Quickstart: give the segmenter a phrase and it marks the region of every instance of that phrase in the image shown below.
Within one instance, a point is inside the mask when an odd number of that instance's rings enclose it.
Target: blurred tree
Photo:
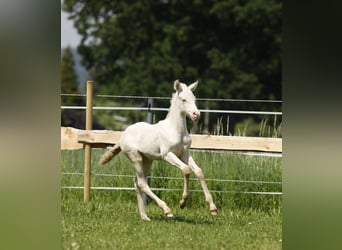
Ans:
[[[63,51],[61,61],[61,93],[66,94],[79,94],[78,83],[77,75],[74,66],[74,59],[71,48],[70,47],[66,47]],[[82,103],[82,99],[76,96],[62,96],[61,99],[61,104],[64,105],[81,105]]]
[[[61,94],[79,94],[78,84],[77,79],[77,75],[74,68],[74,58],[70,47],[66,47],[63,51],[61,61]],[[83,112],[78,110],[61,110],[61,126],[69,126],[77,128],[82,128],[85,122]],[[81,97],[73,96],[61,96],[61,105],[70,106],[76,106],[81,105],[84,103]]]
[[[153,95],[170,96],[173,81],[178,78],[183,82],[189,83],[197,80],[201,80],[196,96],[217,98],[282,99],[281,78],[281,36],[282,0],[195,0],[191,1],[171,0],[112,1],[102,0],[64,0],[63,10],[68,12],[82,38],[78,51],[83,57],[83,63],[89,70],[94,80],[108,93],[127,95]],[[225,103],[207,103],[211,108],[227,108]]]

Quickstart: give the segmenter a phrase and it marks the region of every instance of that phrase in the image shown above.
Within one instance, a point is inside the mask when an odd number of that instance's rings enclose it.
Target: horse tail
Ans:
[[[119,153],[120,153],[121,149],[119,144],[115,144],[115,146],[110,149],[102,155],[100,160],[100,164],[103,165],[108,162],[116,155]]]

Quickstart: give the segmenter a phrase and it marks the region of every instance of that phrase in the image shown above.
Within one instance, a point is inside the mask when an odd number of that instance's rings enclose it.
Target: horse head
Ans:
[[[193,93],[193,91],[197,88],[198,84],[198,81],[197,81],[193,83],[188,86],[186,84],[182,83],[177,79],[174,83],[174,88],[176,91],[176,99],[177,105],[180,110],[180,112],[186,114],[192,121],[196,122],[198,121],[200,117],[200,113],[196,105],[196,98]]]

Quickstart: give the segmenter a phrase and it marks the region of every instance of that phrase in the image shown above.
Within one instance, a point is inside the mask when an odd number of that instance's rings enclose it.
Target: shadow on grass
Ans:
[[[206,225],[212,224],[216,224],[217,221],[216,218],[212,217],[213,218],[205,218],[203,217],[193,218],[185,216],[177,215],[172,216],[174,217],[169,218],[163,215],[158,215],[160,216],[155,215],[151,215],[150,217],[151,221],[157,221],[169,223],[179,223],[179,222],[188,224],[197,225],[205,224]]]

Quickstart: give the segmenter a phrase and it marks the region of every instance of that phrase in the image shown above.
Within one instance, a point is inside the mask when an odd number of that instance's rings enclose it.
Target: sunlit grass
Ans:
[[[281,192],[281,184],[265,184],[246,182],[235,182],[239,180],[258,180],[274,182],[281,182],[281,159],[277,158],[256,156],[249,156],[233,153],[227,153],[193,152],[194,158],[204,171],[210,190],[221,190],[222,192],[212,192],[215,203],[219,210],[218,216],[214,217],[210,214],[209,209],[202,192],[192,192],[186,208],[180,209],[178,205],[182,191],[155,191],[165,201],[173,211],[175,216],[170,219],[166,218],[160,209],[153,201],[149,201],[146,211],[152,221],[146,222],[141,220],[138,212],[135,191],[91,190],[91,201],[87,204],[83,204],[83,189],[62,189],[61,209],[62,215],[62,241],[63,249],[214,249],[281,249],[281,218],[282,214],[281,205],[281,195],[263,195],[238,193],[244,191]],[[99,166],[98,161],[104,150],[100,149],[93,149],[91,186],[108,186],[133,187],[133,178],[134,172],[131,164],[123,154],[119,155],[108,164],[104,166]],[[163,162],[155,161],[151,175],[153,177],[173,177],[169,179],[151,178],[150,183],[152,187],[161,188],[183,188],[182,176],[179,170]],[[62,151],[62,172],[83,173],[84,155],[83,149],[74,151]],[[62,186],[83,186],[83,175],[62,174]],[[195,176],[191,175],[190,189],[200,190],[200,185]],[[116,174],[120,177],[104,176],[107,174]],[[222,182],[214,181],[218,179],[229,181]]]
[[[281,213],[271,214],[250,210],[231,209],[227,207],[221,208],[219,214],[215,217],[211,216],[208,210],[202,207],[194,208],[189,207],[182,210],[178,208],[174,209],[175,214],[174,218],[168,218],[163,215],[158,207],[153,204],[149,204],[146,209],[151,219],[151,222],[142,221],[138,214],[138,209],[135,201],[122,201],[116,197],[117,191],[111,192],[111,197],[103,191],[94,191],[91,202],[87,204],[82,203],[82,190],[62,190],[62,241],[63,249],[281,249]]]

